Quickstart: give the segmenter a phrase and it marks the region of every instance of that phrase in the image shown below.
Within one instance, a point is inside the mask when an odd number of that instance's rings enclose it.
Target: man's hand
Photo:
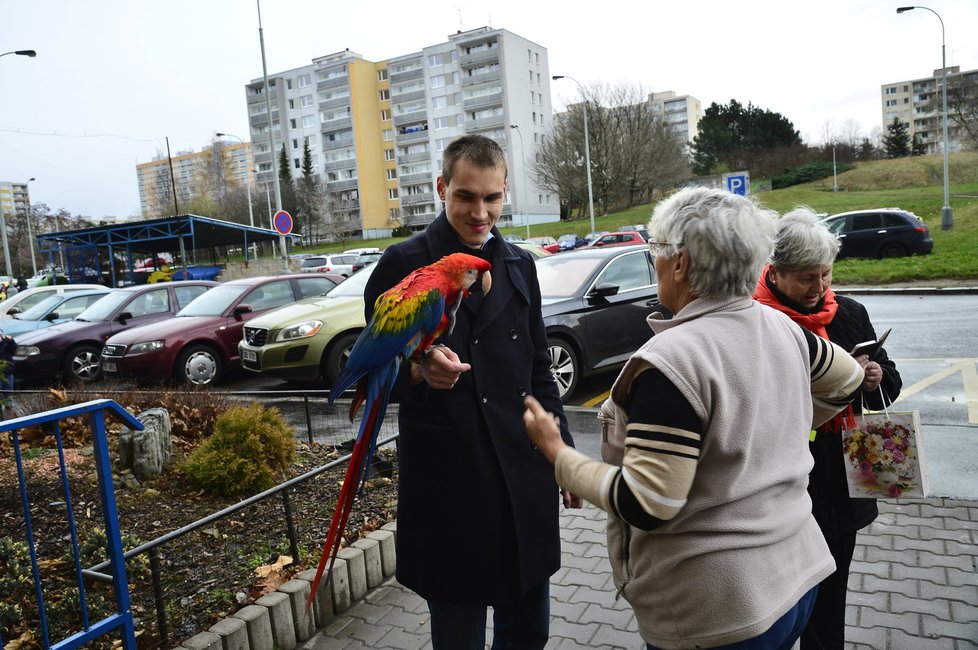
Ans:
[[[462,363],[456,353],[446,346],[435,346],[430,349],[428,354],[424,356],[416,374],[413,366],[412,373],[413,383],[418,383],[422,380],[426,381],[432,388],[447,390],[453,388],[462,373],[471,369],[471,365],[467,363]]]
[[[531,396],[527,396],[524,401],[526,408],[524,415],[524,421],[530,442],[543,453],[547,460],[553,463],[558,453],[566,446],[561,437],[558,420],[554,415],[546,411],[538,401]]]
[[[883,372],[881,367],[878,363],[871,361],[867,355],[860,355],[854,358],[864,368],[864,381],[862,385],[862,390],[866,392],[871,392],[876,390],[879,386],[883,377]]]
[[[572,494],[569,490],[561,489],[561,494],[564,507],[570,509],[577,509],[582,508],[584,502],[583,498]]]

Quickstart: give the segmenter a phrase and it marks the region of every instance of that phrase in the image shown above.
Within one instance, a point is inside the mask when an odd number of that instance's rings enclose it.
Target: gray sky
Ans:
[[[640,85],[646,92],[671,90],[699,98],[705,107],[734,99],[785,115],[811,144],[823,141],[826,128],[854,120],[865,134],[880,123],[880,85],[928,76],[941,65],[941,25],[935,15],[923,9],[896,15],[900,3],[877,0],[771,0],[656,2],[621,0],[564,3],[505,0],[491,2],[264,0],[261,8],[269,73],[305,66],[312,58],[348,48],[375,62],[445,41],[449,34],[486,25],[511,31],[548,48],[551,73],[571,75],[587,87],[594,83]],[[34,48],[37,58],[9,55],[0,60],[0,180],[18,182],[37,177],[30,186],[31,200],[94,218],[140,213],[135,165],[165,151],[165,136],[172,150],[200,150],[219,130],[248,139],[244,84],[262,74],[255,0],[0,0],[0,52]],[[978,69],[978,0],[928,0],[945,21],[948,65]],[[555,108],[572,102],[578,91],[572,81],[551,82]]]

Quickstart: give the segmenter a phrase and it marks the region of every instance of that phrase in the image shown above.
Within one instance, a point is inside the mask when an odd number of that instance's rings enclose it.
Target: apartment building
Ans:
[[[180,151],[169,157],[161,152],[150,162],[140,163],[136,165],[142,217],[149,218],[174,214],[174,205],[171,187],[175,181],[177,205],[185,204],[203,192],[208,193],[216,199],[226,190],[230,182],[244,188],[248,183],[254,188],[254,176],[251,143],[243,142],[218,140],[198,151]],[[170,165],[172,160],[172,181]]]
[[[655,92],[650,94],[647,101],[652,111],[663,116],[666,121],[683,140],[686,144],[685,150],[688,154],[689,145],[698,133],[698,123],[703,115],[701,101],[690,95],[683,95],[677,96],[675,92],[671,91]]]
[[[4,216],[22,215],[26,217],[30,202],[27,182],[21,183],[0,181],[0,209]]]
[[[942,114],[942,99],[941,92],[944,69],[936,69],[931,76],[918,79],[889,83],[881,85],[881,109],[884,133],[895,117],[908,127],[910,138],[916,137],[926,148],[927,153],[942,153],[943,134],[941,118]],[[959,65],[946,68],[949,86],[962,76],[968,83],[978,85],[978,69],[962,73]],[[956,137],[956,129],[952,118],[948,123],[948,135],[949,151],[961,149]]]
[[[395,228],[423,229],[442,209],[435,187],[444,147],[459,135],[478,133],[498,141],[508,153],[509,191],[501,221],[504,226],[559,221],[559,201],[555,193],[539,186],[530,171],[536,144],[542,143],[551,129],[550,75],[546,48],[505,30],[484,27],[448,36],[446,41],[375,63],[348,49],[312,60],[308,66],[268,75],[273,145],[269,141],[264,79],[254,79],[244,87],[259,184],[276,172],[282,146],[295,171],[301,168],[304,143],[312,149],[313,166],[324,182],[334,217],[347,233],[368,238],[388,237]]]

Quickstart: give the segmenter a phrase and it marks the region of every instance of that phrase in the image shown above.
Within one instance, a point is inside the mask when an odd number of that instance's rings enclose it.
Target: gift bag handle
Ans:
[[[881,402],[883,405],[883,411],[886,416],[889,417],[889,414],[887,408],[887,401],[886,396],[882,388],[882,383],[878,386],[881,396]],[[862,408],[862,413],[868,413],[873,411],[868,409],[864,396],[864,392],[860,391],[860,396]],[[891,407],[893,402],[890,402]]]

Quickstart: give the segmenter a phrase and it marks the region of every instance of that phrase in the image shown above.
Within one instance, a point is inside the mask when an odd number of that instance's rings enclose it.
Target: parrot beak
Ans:
[[[486,295],[490,292],[492,283],[491,275],[489,271],[486,271],[482,274],[481,283],[483,295]]]

